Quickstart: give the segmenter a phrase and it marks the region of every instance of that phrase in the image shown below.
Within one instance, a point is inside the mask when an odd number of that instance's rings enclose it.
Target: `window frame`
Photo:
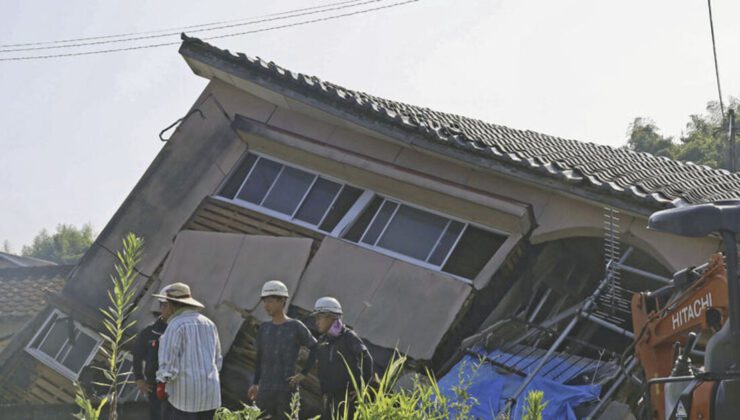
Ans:
[[[133,356],[129,351],[124,351],[124,355],[123,360],[127,361],[131,363],[131,370],[122,381],[119,385],[121,385],[121,388],[118,392],[118,396],[122,402],[133,402],[146,401],[147,396],[142,393],[138,388],[135,381],[134,377],[133,368]],[[124,399],[124,392],[128,384],[133,384],[133,399]],[[124,363],[120,363],[118,371],[118,375],[121,375]],[[131,379],[131,381],[127,380]]]
[[[442,270],[470,225],[477,228],[504,237],[504,243],[512,237],[511,233],[470,221],[412,203],[389,194],[379,193],[375,191],[340,179],[267,154],[251,151],[246,152],[233,168],[237,168],[250,154],[276,162],[284,166],[289,166],[313,174],[315,178],[294,211],[292,216],[246,201],[237,197],[243,187],[259,161],[258,158],[243,179],[232,199],[221,196],[216,192],[211,196],[215,199],[237,205],[286,222],[380,253],[411,264],[450,276],[465,283],[472,285],[475,279],[470,279]],[[377,245],[398,210],[402,206],[406,206],[444,218],[448,220],[445,230],[453,222],[463,223],[463,227],[440,265],[436,265]],[[333,199],[329,207],[333,205],[341,193],[345,185],[362,190],[361,194],[343,216],[331,232],[318,229],[328,214],[328,208],[317,225],[312,224],[296,219],[295,216],[319,177],[338,184],[342,186]],[[399,204],[378,236],[375,245],[370,245],[361,241],[382,206],[387,200]],[[354,242],[343,237],[345,235],[376,196],[383,201],[358,241]],[[429,259],[438,243],[444,234],[444,230],[426,258]],[[219,186],[218,191],[226,184],[233,173],[230,173]],[[265,200],[278,178],[278,174],[263,198]],[[501,247],[494,251],[489,261],[500,251]]]
[[[369,190],[336,178],[272,156],[252,151],[248,151],[234,167],[238,167],[250,153],[258,157],[242,181],[233,198],[221,197],[218,192],[214,193],[213,198],[240,206],[314,231],[336,237],[335,232],[341,231],[353,219],[345,220],[346,216],[350,214],[357,204],[368,194]],[[304,193],[291,215],[276,211],[266,207],[261,204],[257,204],[238,198],[239,193],[245,185],[258,163],[260,158],[271,160],[283,166],[263,197],[261,203],[265,201],[286,166],[294,168],[314,175],[314,179]],[[318,223],[314,225],[296,218],[298,212],[319,178],[338,184],[340,188],[335,195]],[[331,232],[319,229],[328,215],[331,208],[344,190],[345,186],[362,190],[361,194],[340,220]],[[229,174],[217,191],[221,190],[232,174]]]
[[[75,328],[79,330],[80,334],[85,334],[96,342],[78,372],[75,372],[51,356],[41,350],[40,348],[46,340],[51,332],[52,328],[47,331],[42,339],[39,343],[37,348],[31,347],[32,345],[45,329],[53,316],[56,315],[60,318],[71,318],[60,310],[54,308],[49,314],[44,322],[39,329],[29,341],[25,347],[25,351],[46,365],[72,381],[76,381],[85,366],[89,365],[97,353],[103,341],[99,336],[99,334],[83,326],[78,322],[73,320]],[[64,342],[57,352],[61,351],[69,343],[69,337],[66,337]],[[67,356],[71,349],[67,351]]]
[[[371,225],[384,203],[381,204],[375,214],[358,241],[354,242],[343,237],[347,233],[354,223],[349,223],[338,238],[342,240],[367,249],[419,266],[454,277],[456,279],[472,285],[474,280],[441,270],[447,262],[469,226],[472,226],[485,231],[505,237],[504,243],[513,235],[504,231],[475,223],[434,210],[429,209],[397,198],[393,196],[374,192],[364,207],[358,210],[352,221],[356,221],[358,216],[363,212],[371,200],[376,196],[383,200],[389,200],[397,203],[398,207],[394,211],[376,240],[375,245],[372,245],[362,242],[362,239]],[[464,225],[458,236],[447,253],[444,259],[440,265],[436,265],[381,247],[377,245],[401,205],[405,205],[412,208],[442,217],[448,220],[445,230],[454,220]],[[497,254],[503,245],[493,253],[489,261]],[[435,243],[427,257],[429,259],[437,243]],[[444,233],[444,230],[437,241],[439,242]]]

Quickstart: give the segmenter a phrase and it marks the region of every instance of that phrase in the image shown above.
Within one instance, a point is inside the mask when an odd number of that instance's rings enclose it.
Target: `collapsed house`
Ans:
[[[69,265],[57,265],[51,262],[29,257],[24,257],[0,252],[0,352],[8,344],[15,334],[21,330],[34,316],[46,306],[45,294],[49,292],[54,293],[60,292],[66,279],[73,267]]]
[[[685,203],[709,202],[734,197],[740,188],[740,177],[727,172],[641,153],[519,130],[371,96],[240,54],[234,54],[185,35],[179,52],[193,73],[211,81],[74,271],[61,293],[48,295],[50,305],[30,321],[0,355],[0,402],[49,404],[73,402],[73,383],[96,357],[101,326],[97,308],[106,306],[115,252],[128,231],[145,238],[145,253],[140,263],[138,328],[150,322],[150,293],[173,281],[187,282],[218,326],[225,357],[222,382],[225,404],[236,404],[245,397],[255,359],[253,343],[259,322],[266,319],[259,306],[258,290],[265,280],[282,279],[291,290],[290,315],[304,317],[318,297],[332,294],[344,304],[346,321],[367,343],[381,367],[397,349],[411,357],[410,368],[427,366],[443,374],[472,348],[544,323],[551,329],[577,312],[579,303],[604,287],[606,254],[614,263],[607,268],[610,291],[653,289],[678,268],[702,263],[719,245],[715,238],[680,239],[645,229],[651,212]],[[602,353],[619,354],[629,343],[630,318],[624,315],[624,297],[615,292],[593,314],[594,323],[570,326],[570,344],[557,351],[584,354],[584,367]],[[555,340],[551,333],[512,343],[544,348]],[[308,398],[318,395],[315,380],[304,387]],[[125,400],[140,398],[132,386],[122,391]],[[538,353],[530,352],[516,360],[533,359]],[[516,363],[497,367],[517,371]],[[609,225],[605,250],[605,219]],[[620,284],[613,283],[618,268]]]

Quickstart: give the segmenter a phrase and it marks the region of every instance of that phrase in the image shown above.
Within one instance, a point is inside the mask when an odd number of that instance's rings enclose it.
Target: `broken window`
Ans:
[[[385,251],[395,256],[409,257],[415,262],[421,262],[433,268],[468,279],[473,279],[506,240],[506,236],[476,227],[472,225],[389,199],[376,196],[368,205],[343,237],[358,244]]]
[[[331,232],[337,224],[362,194],[363,190],[332,180],[317,174],[250,153],[241,162],[219,192],[219,196],[232,200],[248,208],[254,207],[262,212],[283,218],[327,232]]]
[[[54,310],[38,333],[33,338],[26,348],[27,352],[65,376],[73,380],[77,379],[82,369],[93,357],[100,343],[100,339],[91,331],[87,330],[59,311]]]

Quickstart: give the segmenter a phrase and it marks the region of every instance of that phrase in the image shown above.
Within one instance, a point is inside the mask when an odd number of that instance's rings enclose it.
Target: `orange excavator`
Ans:
[[[647,407],[646,417],[652,419],[740,419],[740,285],[737,274],[737,254],[736,235],[740,230],[740,201],[733,201],[682,207],[656,212],[649,219],[649,228],[682,236],[699,237],[718,232],[722,238],[725,258],[720,254],[713,255],[704,269],[688,268],[675,274],[670,285],[656,291],[635,294],[632,300],[633,327],[635,334],[635,353],[643,369],[646,387],[644,397]],[[692,365],[690,357],[697,341],[705,344],[703,368],[697,369]]]

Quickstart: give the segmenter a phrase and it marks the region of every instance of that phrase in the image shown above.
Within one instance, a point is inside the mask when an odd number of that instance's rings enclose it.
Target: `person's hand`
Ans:
[[[151,391],[151,387],[146,381],[142,379],[138,379],[137,381],[136,379],[136,385],[141,393],[146,394],[150,393]]]
[[[158,382],[156,385],[156,395],[157,399],[164,401],[166,398],[166,383]]]
[[[300,373],[288,378],[290,387],[294,387],[298,385],[305,379],[305,375],[301,374],[303,373]]]
[[[259,389],[258,385],[253,385],[249,388],[248,393],[248,397],[252,402],[256,401],[257,394]]]

